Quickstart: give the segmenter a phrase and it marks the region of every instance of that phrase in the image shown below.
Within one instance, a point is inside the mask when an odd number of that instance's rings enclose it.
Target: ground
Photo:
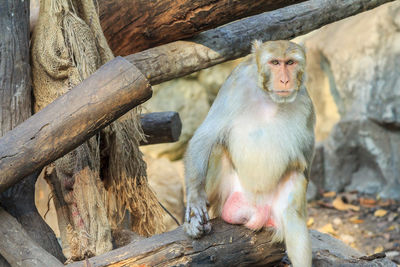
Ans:
[[[378,199],[374,196],[361,194],[356,192],[337,194],[333,192],[327,192],[321,199],[309,203],[308,214],[309,215],[308,224],[309,228],[330,234],[356,249],[368,255],[381,252],[385,252],[388,257],[398,264],[400,264],[400,203],[393,200],[388,200]]]

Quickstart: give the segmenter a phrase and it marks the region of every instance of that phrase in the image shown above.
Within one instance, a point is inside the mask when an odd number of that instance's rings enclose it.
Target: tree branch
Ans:
[[[34,242],[14,217],[13,217],[1,208],[0,209],[0,254],[13,266],[24,266],[28,267],[45,266],[52,266],[56,267],[64,265],[53,256]]]
[[[202,31],[220,26],[229,22],[239,19],[304,1],[305,0],[252,0],[242,1],[220,0],[199,0],[195,1],[183,0],[178,1],[172,0],[155,0],[151,1],[129,0],[99,0],[99,9],[101,24],[105,35],[111,48],[115,54],[123,56],[144,50],[149,48],[192,36]]]
[[[82,267],[89,266],[93,267],[142,266],[211,266],[215,267],[236,266],[276,266],[281,260],[285,254],[284,244],[271,243],[272,229],[267,229],[257,232],[252,231],[242,226],[226,224],[220,219],[212,220],[213,229],[211,233],[199,239],[193,240],[184,233],[183,226],[175,230],[148,238],[132,242],[126,246],[89,259],[67,265],[67,267]],[[331,236],[312,230],[310,232],[312,242],[314,267],[331,266],[352,266],[356,267],[389,266],[397,266],[386,257],[380,258],[374,257],[368,258]]]

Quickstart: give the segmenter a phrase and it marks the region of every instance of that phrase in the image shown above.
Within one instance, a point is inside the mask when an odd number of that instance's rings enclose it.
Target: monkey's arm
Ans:
[[[187,202],[185,218],[185,230],[192,237],[197,238],[211,230],[207,208],[207,197],[205,189],[206,178],[209,166],[209,161],[211,153],[216,146],[224,142],[226,130],[224,126],[227,119],[223,116],[227,115],[224,103],[220,103],[221,99],[220,95],[225,93],[220,91],[220,94],[215,101],[206,119],[197,130],[189,143],[186,153],[185,160],[185,175]]]
[[[203,124],[196,132],[189,144],[186,154],[185,161],[185,176],[187,200],[187,205],[185,217],[185,222],[184,226],[187,233],[192,237],[197,238],[211,230],[211,226],[209,222],[209,218],[207,210],[207,196],[205,190],[205,184],[209,158],[213,147],[217,142],[218,137],[210,131],[207,131],[207,125]]]

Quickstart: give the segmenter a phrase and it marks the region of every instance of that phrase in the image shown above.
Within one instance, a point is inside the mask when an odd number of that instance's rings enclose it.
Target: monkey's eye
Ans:
[[[269,62],[273,65],[279,65],[279,61],[277,60],[273,60]]]
[[[288,65],[293,65],[294,63],[294,61],[293,60],[289,60],[285,63]]]

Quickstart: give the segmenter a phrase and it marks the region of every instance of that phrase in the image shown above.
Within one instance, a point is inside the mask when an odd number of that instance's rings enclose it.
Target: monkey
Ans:
[[[305,86],[306,75],[305,70],[306,57],[304,49],[298,44],[288,41],[271,41],[263,43],[257,40],[252,43],[252,53],[234,69],[222,86],[203,123],[198,127],[189,143],[184,159],[187,202],[184,227],[187,234],[194,239],[211,232],[210,216],[221,217],[226,223],[239,224],[256,231],[264,227],[271,227],[275,228],[273,242],[285,242],[289,259],[294,267],[311,266],[311,244],[306,222],[306,194],[310,165],[313,157],[315,140],[314,136],[315,118],[314,108]]]

